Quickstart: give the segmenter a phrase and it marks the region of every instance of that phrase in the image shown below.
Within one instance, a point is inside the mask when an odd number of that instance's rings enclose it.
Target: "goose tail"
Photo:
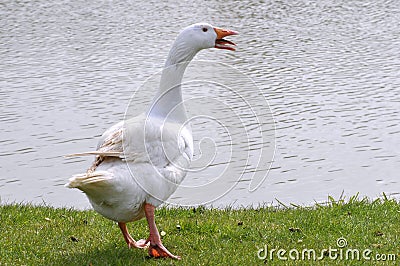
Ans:
[[[107,184],[110,179],[112,179],[108,171],[95,171],[95,172],[89,173],[79,174],[72,176],[67,184],[65,184],[65,187],[72,188],[77,188],[82,190],[86,187],[97,186],[103,186]]]

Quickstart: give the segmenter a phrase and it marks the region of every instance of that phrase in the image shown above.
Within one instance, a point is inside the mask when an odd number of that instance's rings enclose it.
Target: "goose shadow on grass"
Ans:
[[[125,246],[118,245],[112,244],[108,244],[107,246],[97,247],[99,248],[94,247],[92,250],[88,250],[80,252],[79,251],[62,257],[55,260],[53,265],[94,265],[92,266],[101,265],[153,265],[155,261],[164,260],[169,260],[167,259],[156,259],[149,257],[147,249],[129,249]]]

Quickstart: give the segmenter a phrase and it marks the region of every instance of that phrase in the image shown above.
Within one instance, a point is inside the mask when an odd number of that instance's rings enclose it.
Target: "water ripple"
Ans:
[[[250,178],[245,175],[235,190],[219,201],[223,204],[245,205],[277,199],[298,203],[307,203],[325,199],[327,194],[336,195],[344,190],[350,194],[358,192],[374,197],[383,191],[398,196],[400,188],[397,171],[399,163],[400,111],[399,32],[398,25],[400,9],[397,1],[325,1],[285,0],[262,3],[251,1],[215,1],[186,3],[129,1],[62,1],[4,2],[0,11],[1,30],[0,35],[0,145],[0,194],[1,198],[20,201],[45,200],[55,205],[87,206],[87,200],[79,193],[74,196],[60,185],[71,175],[84,170],[93,158],[63,159],[62,155],[92,149],[96,146],[96,138],[108,127],[122,119],[132,91],[162,66],[170,44],[181,27],[193,23],[193,18],[231,27],[242,33],[234,39],[238,46],[238,52],[207,51],[198,55],[198,59],[211,59],[231,64],[251,77],[266,94],[276,121],[276,155],[267,180],[260,189],[252,193],[245,192]],[[252,91],[243,91],[243,96],[255,99],[260,96]],[[153,92],[149,92],[148,98],[138,99],[138,104],[146,105]],[[252,152],[260,148],[257,144],[250,143]],[[208,125],[203,125],[204,131],[199,135],[207,135]],[[257,130],[257,126],[250,121],[248,127]],[[215,162],[214,169],[227,162]],[[191,195],[174,195],[175,198],[185,198]],[[240,147],[246,148],[247,143],[235,143]],[[221,148],[229,144],[222,138]],[[245,174],[256,171],[249,166]],[[237,105],[238,110],[245,110],[246,106]],[[212,174],[208,172],[206,179],[213,179]],[[231,113],[221,113],[226,119]],[[234,103],[235,99],[228,98],[227,102]]]

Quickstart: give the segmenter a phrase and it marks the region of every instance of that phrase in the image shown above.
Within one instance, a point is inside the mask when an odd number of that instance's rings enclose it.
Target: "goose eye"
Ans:
[[[209,30],[207,28],[203,27],[202,30],[203,32],[207,32]]]

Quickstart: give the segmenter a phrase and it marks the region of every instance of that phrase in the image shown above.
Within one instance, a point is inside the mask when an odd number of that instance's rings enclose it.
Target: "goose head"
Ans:
[[[224,37],[232,35],[237,35],[238,33],[234,31],[215,27],[207,23],[198,23],[189,26],[182,30],[177,39],[184,42],[195,49],[200,50],[210,48],[226,49],[231,50],[235,50],[233,42],[223,39]]]
[[[185,28],[180,32],[175,41],[170,51],[169,58],[169,64],[174,64],[183,62],[187,62],[191,60],[197,52],[204,49],[213,48],[230,50],[235,51],[234,43],[223,38],[231,35],[235,35],[239,34],[235,31],[214,27],[207,23],[196,23]]]

